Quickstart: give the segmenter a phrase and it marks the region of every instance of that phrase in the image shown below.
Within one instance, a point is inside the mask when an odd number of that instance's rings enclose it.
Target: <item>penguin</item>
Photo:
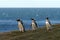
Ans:
[[[32,18],[31,21],[32,19],[32,25],[31,23],[32,29],[32,30],[36,30],[38,26],[37,25],[36,21]]]
[[[20,19],[17,19],[19,31],[22,32],[26,31],[25,30],[23,23]]]
[[[48,17],[46,19],[46,27],[47,31],[51,31],[51,24]]]

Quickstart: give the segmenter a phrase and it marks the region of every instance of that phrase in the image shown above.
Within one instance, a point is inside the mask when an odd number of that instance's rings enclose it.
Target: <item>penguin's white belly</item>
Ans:
[[[49,24],[49,22],[46,22],[46,24]]]
[[[23,25],[20,23],[18,23],[19,30],[22,31],[23,31]]]
[[[35,30],[36,28],[36,27],[35,23],[32,23],[32,29]]]
[[[51,26],[47,20],[46,22],[46,28],[49,29],[51,28]]]

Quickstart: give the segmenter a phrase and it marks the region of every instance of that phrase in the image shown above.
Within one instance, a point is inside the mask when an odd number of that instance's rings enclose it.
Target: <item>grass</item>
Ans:
[[[0,35],[0,40],[60,40],[60,25],[54,25],[52,26],[53,28],[51,32],[47,32],[45,28],[39,28],[35,31],[27,31],[23,33],[22,33],[18,31],[6,32],[5,34],[5,32],[1,34]]]

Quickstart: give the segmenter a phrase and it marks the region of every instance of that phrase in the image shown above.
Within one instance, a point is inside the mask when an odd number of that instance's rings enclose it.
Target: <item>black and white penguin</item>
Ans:
[[[51,29],[51,24],[47,16],[46,21],[46,27],[47,31],[50,31]]]
[[[37,25],[36,21],[32,18],[31,21],[32,19],[32,25],[31,23],[32,29],[32,30],[36,30],[38,26]]]
[[[26,31],[25,30],[23,23],[20,19],[17,19],[19,31],[22,32]]]

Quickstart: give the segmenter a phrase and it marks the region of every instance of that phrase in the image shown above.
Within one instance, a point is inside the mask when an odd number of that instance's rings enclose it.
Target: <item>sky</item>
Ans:
[[[60,0],[0,0],[0,8],[60,8]]]

